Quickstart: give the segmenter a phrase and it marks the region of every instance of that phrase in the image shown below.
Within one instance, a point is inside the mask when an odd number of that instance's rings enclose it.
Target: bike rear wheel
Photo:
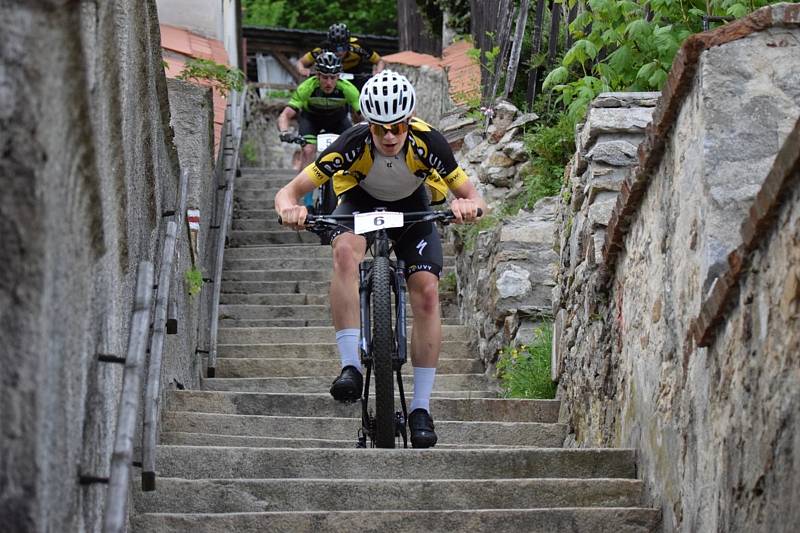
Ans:
[[[376,257],[373,264],[372,280],[372,356],[374,364],[375,384],[375,446],[382,448],[394,448],[396,424],[394,409],[394,389],[392,356],[394,349],[394,339],[392,327],[391,282],[391,275],[388,257]]]

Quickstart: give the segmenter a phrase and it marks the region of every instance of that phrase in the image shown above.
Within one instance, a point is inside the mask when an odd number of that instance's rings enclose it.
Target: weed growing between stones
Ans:
[[[254,164],[258,162],[258,156],[255,143],[253,140],[247,140],[242,144],[241,149],[241,153],[242,157],[246,163],[250,164]]]
[[[501,349],[501,353],[497,363],[497,374],[501,381],[504,396],[511,398],[544,399],[551,399],[555,397],[556,386],[551,379],[551,364],[552,324],[548,323],[536,329],[534,343],[527,345],[521,345],[517,347],[505,347]]]
[[[446,293],[454,291],[457,283],[456,276],[455,272],[449,272],[448,274],[444,275],[440,278],[439,285],[439,293]]]
[[[575,150],[574,135],[574,123],[567,115],[562,115],[551,125],[539,125],[531,132],[524,135],[524,143],[530,155],[528,173],[522,176],[524,187],[524,207],[532,208],[535,203],[542,198],[557,195],[561,192],[564,169]]]
[[[200,293],[203,284],[202,273],[195,266],[185,272],[185,280],[188,294],[193,297]]]

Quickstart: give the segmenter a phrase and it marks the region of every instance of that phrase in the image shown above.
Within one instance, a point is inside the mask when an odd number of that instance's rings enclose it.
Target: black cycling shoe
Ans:
[[[330,393],[335,400],[342,402],[354,402],[360,399],[363,387],[363,377],[356,367],[352,366],[345,366],[342,370],[340,375],[334,380],[330,389]]]
[[[409,414],[408,421],[411,434],[411,442],[413,448],[429,448],[434,446],[437,441],[437,436],[434,430],[434,426],[433,419],[426,409],[418,408]]]

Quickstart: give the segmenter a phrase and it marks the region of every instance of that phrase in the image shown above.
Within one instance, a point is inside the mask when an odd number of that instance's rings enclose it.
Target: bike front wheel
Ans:
[[[396,423],[394,409],[394,389],[392,356],[394,349],[394,339],[392,327],[392,312],[391,297],[392,293],[389,261],[388,257],[376,257],[373,264],[372,279],[372,355],[374,364],[375,382],[375,446],[382,448],[394,448]]]

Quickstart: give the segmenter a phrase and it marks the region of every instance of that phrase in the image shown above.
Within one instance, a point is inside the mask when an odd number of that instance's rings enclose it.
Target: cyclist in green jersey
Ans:
[[[352,124],[348,111],[359,114],[359,93],[355,86],[348,81],[339,79],[342,68],[341,60],[331,52],[325,52],[316,57],[316,75],[308,79],[298,86],[287,105],[278,118],[277,123],[281,141],[290,142],[294,137],[289,131],[290,120],[297,118],[299,134],[308,142],[302,149],[302,169],[316,158],[316,136],[321,132],[340,134],[349,128]]]

